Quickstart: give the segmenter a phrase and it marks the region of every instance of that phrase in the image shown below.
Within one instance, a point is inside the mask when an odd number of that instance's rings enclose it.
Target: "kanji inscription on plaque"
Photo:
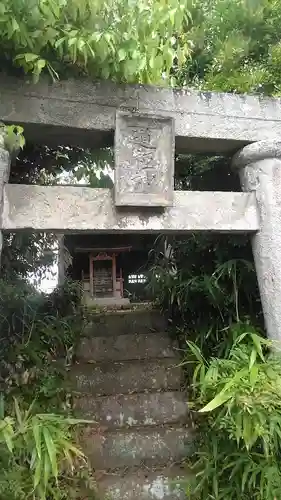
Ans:
[[[161,117],[118,111],[116,115],[115,146],[115,206],[156,207],[164,207],[172,205],[173,201],[174,179],[174,123],[171,117]]]

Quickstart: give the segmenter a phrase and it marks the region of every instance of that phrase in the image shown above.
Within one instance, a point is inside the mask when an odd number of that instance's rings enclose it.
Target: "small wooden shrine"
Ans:
[[[145,268],[150,250],[154,240],[148,235],[106,235],[102,234],[96,235],[89,235],[69,234],[64,236],[64,247],[70,255],[70,263],[67,270],[67,274],[71,279],[79,281],[82,286],[85,303],[90,304],[94,303],[102,306],[111,305],[125,305],[130,303],[130,298],[145,300]]]
[[[120,303],[128,300],[124,299],[124,284],[122,266],[117,264],[117,258],[121,253],[130,251],[131,247],[123,247],[119,248],[100,248],[94,249],[89,254],[89,273],[82,272],[82,276],[83,290],[98,302],[102,302],[106,303],[111,301]]]

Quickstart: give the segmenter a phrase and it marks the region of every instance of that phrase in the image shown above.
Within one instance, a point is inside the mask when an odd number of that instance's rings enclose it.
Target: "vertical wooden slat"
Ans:
[[[94,263],[92,254],[90,254],[89,258],[89,262],[90,270],[89,268],[90,282],[90,293],[93,298],[94,294]]]
[[[115,298],[116,294],[116,256],[114,253],[112,256],[112,271],[113,289],[113,295]]]

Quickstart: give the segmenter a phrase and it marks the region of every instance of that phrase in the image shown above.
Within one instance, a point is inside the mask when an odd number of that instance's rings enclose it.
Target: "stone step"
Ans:
[[[155,307],[154,307],[152,302],[147,301],[143,302],[132,302],[128,301],[130,302],[119,303],[111,302],[112,303],[105,305],[107,306],[97,306],[97,304],[94,304],[94,307],[88,307],[86,306],[87,311],[94,312],[94,314],[99,314],[103,313],[121,311],[127,310],[134,311],[146,311],[155,310]]]
[[[126,334],[115,336],[97,336],[83,338],[77,353],[77,358],[89,361],[117,361],[154,358],[160,357],[164,358],[176,356],[176,345],[172,343],[168,333],[151,333],[147,334]]]
[[[194,436],[192,430],[184,427],[177,427],[143,428],[131,430],[120,430],[109,432],[99,432],[94,428],[89,427],[84,429],[81,440],[81,445],[92,466],[96,470],[113,470],[117,469],[138,467],[142,465],[151,466],[166,466],[170,464],[179,462],[191,455],[194,451]]]
[[[103,499],[105,495],[108,500],[184,500],[187,498],[184,490],[184,483],[188,473],[186,469],[177,467],[179,468],[169,468],[165,470],[157,471],[148,473],[143,470],[128,474],[123,477],[108,474],[98,479],[98,489]]]
[[[86,336],[101,336],[129,334],[135,333],[140,334],[156,331],[165,331],[167,328],[167,322],[163,315],[162,316],[158,310],[121,310],[119,311],[111,311],[106,313],[92,314],[91,319],[86,327],[84,332]]]
[[[71,371],[71,376],[73,383],[75,392],[90,394],[97,396],[102,395],[112,395],[132,393],[160,390],[176,390],[180,388],[181,374],[181,368],[175,365],[176,360],[167,358],[162,360],[157,359],[148,361],[118,362],[96,364],[78,364],[74,365]]]
[[[75,411],[79,417],[96,421],[100,425],[110,429],[115,428],[142,426],[149,426],[167,424],[186,421],[188,411],[187,400],[185,394],[179,391],[173,392],[159,392],[135,394],[93,398],[87,396],[76,398],[74,404]]]

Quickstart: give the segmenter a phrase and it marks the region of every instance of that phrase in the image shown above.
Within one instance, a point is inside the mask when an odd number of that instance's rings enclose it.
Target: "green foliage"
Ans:
[[[183,240],[177,237],[168,240],[170,245],[170,253],[159,252],[159,246],[164,245],[163,239],[158,241],[158,245],[154,254],[154,263],[151,268],[149,286],[157,302],[168,311],[174,325],[178,327],[177,335],[182,339],[186,337],[191,338],[209,354],[221,355],[223,351],[232,340],[229,334],[229,325],[241,319],[248,322],[250,317],[253,324],[261,325],[262,321],[256,278],[252,261],[251,250],[246,241],[242,238],[229,237],[224,235],[206,236],[191,235],[189,239]]]
[[[34,413],[32,407],[25,411],[19,407],[18,401],[14,400],[13,410],[10,414],[5,415],[2,404],[0,420],[0,498],[4,500],[18,500],[28,498],[35,500],[42,500],[51,499],[62,500],[65,496],[63,482],[68,475],[73,475],[77,462],[85,463],[85,457],[78,447],[74,446],[71,428],[83,422],[55,414],[42,414]]]
[[[193,472],[186,482],[187,498],[198,500],[212,499],[243,500],[278,500],[281,490],[280,445],[281,431],[280,356],[269,352],[271,345],[263,336],[263,320],[250,246],[245,238],[222,235],[190,235],[190,238],[158,238],[153,251],[154,261],[151,271],[150,286],[159,305],[169,313],[172,332],[178,337],[183,357],[182,364],[186,374],[186,388],[193,388],[193,406],[190,402],[191,415],[197,426],[197,451],[191,460],[187,461]],[[213,162],[219,165],[220,159],[203,160],[186,165],[187,178],[181,177],[178,181],[189,188],[196,184],[200,187],[208,185]],[[198,170],[195,176],[193,168]]]
[[[255,92],[280,95],[281,77],[280,66],[281,54],[279,30],[281,5],[280,0],[186,0],[177,1],[155,0],[119,0],[115,1],[67,0],[1,0],[0,5],[0,22],[1,66],[9,70],[18,67],[38,79],[42,71],[48,71],[52,77],[89,75],[90,77],[130,82],[152,83],[175,82],[180,85],[195,86],[200,89],[239,92]]]
[[[53,234],[45,233],[32,233],[28,231],[27,232],[9,233],[5,234],[3,240],[3,247],[1,257],[1,277],[9,281],[14,281],[18,279],[27,279],[30,275],[35,273],[38,279],[43,278],[48,268],[54,261],[55,257],[53,249],[56,239]]]
[[[247,92],[255,92],[273,95],[280,95],[281,85],[280,60],[280,16],[281,4],[280,0],[196,0],[192,3],[191,12],[193,24],[189,35],[193,43],[192,60],[188,61],[186,67],[177,74],[179,84],[193,85],[200,89],[214,91]]]
[[[30,403],[36,398],[39,408],[61,410],[69,408],[68,395],[68,390],[65,379],[74,351],[83,327],[83,313],[79,306],[79,291],[77,285],[67,284],[64,289],[57,289],[49,297],[37,292],[28,285],[20,282],[9,284],[0,281],[0,302],[0,382],[3,391],[11,396],[21,396]]]
[[[77,74],[87,74],[93,78],[111,79],[119,81],[149,83],[163,83],[163,72],[168,79],[175,60],[180,67],[185,62],[190,53],[189,39],[186,34],[190,19],[187,0],[148,0],[105,0],[56,0],[1,0],[0,5],[0,34],[1,54],[4,64],[20,66],[26,73],[31,73],[36,81],[43,70],[47,70],[54,80],[60,75]]]
[[[4,139],[4,143],[5,147],[10,153],[14,153],[14,152],[18,153],[21,148],[22,150],[25,144],[25,139],[23,133],[24,128],[20,126],[10,125],[8,126],[0,123],[0,136],[2,135]]]
[[[196,458],[192,464],[194,471],[193,479],[186,485],[189,498],[206,500],[206,498],[235,500],[240,499],[275,500],[280,497],[281,487],[280,449],[281,441],[281,366],[279,353],[270,351],[271,344],[256,331],[245,325],[237,324],[233,328],[244,332],[239,335],[222,358],[212,357],[207,361],[198,347],[191,342],[187,343],[188,362],[194,363],[193,384],[194,410],[205,416],[200,425],[200,446]]]
[[[76,445],[76,438],[72,430],[73,426],[83,422],[74,420],[71,416],[71,394],[68,384],[68,374],[77,343],[83,330],[84,313],[80,305],[80,291],[78,286],[68,282],[63,288],[56,289],[49,297],[39,293],[30,285],[19,280],[14,283],[0,282],[0,391],[5,394],[6,413],[0,403],[0,500],[17,500],[28,498],[35,500],[63,500],[76,498],[80,490],[88,491],[87,498],[95,498],[95,489],[88,471],[86,459]]]

